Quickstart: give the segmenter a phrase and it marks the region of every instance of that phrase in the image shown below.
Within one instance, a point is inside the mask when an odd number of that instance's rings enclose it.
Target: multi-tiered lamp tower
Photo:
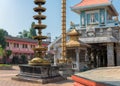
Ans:
[[[50,65],[50,62],[49,62],[42,57],[42,52],[46,51],[48,49],[42,46],[42,40],[48,38],[46,36],[42,36],[42,29],[45,29],[46,27],[46,25],[42,24],[42,20],[46,19],[46,16],[41,14],[43,13],[41,12],[45,12],[46,8],[42,7],[42,5],[44,5],[46,1],[44,0],[34,0],[34,2],[37,6],[38,4],[38,7],[35,7],[34,10],[35,12],[39,12],[37,13],[39,14],[32,17],[36,20],[38,20],[38,24],[36,24],[34,25],[34,29],[37,29],[38,31],[38,36],[34,36],[33,38],[38,40],[38,46],[34,48],[35,56],[36,57],[32,59],[29,63],[31,65]]]
[[[38,20],[38,24],[35,24],[34,28],[38,30],[38,36],[34,36],[33,38],[38,40],[38,46],[34,48],[35,55],[35,59],[34,57],[30,62],[29,60],[29,65],[25,64],[26,65],[19,65],[20,69],[20,73],[15,77],[11,78],[15,80],[26,81],[41,83],[45,83],[43,84],[47,83],[59,81],[64,80],[64,79],[59,73],[59,67],[57,66],[52,66],[49,61],[45,60],[43,57],[43,52],[46,51],[46,47],[45,49],[42,45],[42,40],[47,38],[46,36],[42,36],[42,29],[45,29],[46,27],[46,25],[42,24],[42,20],[43,20],[47,17],[43,15],[42,16],[42,12],[43,12],[47,9],[41,6],[44,5],[46,1],[44,0],[34,0],[34,2],[37,6],[38,4],[38,7],[35,7],[34,10],[36,12],[38,12],[38,15],[33,16],[34,18],[34,19]]]

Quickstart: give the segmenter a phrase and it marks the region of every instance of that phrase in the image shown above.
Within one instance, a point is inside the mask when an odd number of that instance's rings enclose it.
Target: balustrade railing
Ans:
[[[108,28],[93,28],[88,30],[88,28],[83,29],[82,30],[78,24],[77,26],[74,27],[79,31],[79,33],[82,35],[79,37],[83,38],[90,37],[106,37],[110,36],[117,37],[118,33],[118,31],[115,31],[117,30],[110,28],[112,29]]]

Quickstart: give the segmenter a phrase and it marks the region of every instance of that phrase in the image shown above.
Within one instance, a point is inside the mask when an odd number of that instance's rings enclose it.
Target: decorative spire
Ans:
[[[62,55],[60,61],[60,63],[64,63],[64,62],[66,58],[66,0],[62,0],[62,40],[61,38],[62,46]]]

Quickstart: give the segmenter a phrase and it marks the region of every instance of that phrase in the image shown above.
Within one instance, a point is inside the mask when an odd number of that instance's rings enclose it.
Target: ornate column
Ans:
[[[62,59],[65,59],[66,57],[66,0],[62,0]]]
[[[79,61],[80,63],[79,59],[80,61],[79,56],[80,51],[79,48],[76,48],[76,65],[78,72],[80,69]]]
[[[108,43],[107,46],[107,66],[114,66],[115,65],[114,62],[114,44],[112,43]]]

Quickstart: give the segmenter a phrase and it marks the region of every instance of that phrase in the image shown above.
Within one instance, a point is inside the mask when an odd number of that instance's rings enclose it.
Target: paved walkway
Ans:
[[[14,70],[0,70],[0,86],[73,86],[73,84],[71,80],[68,80],[54,83],[44,84],[32,83],[28,82],[16,81],[11,79],[11,77],[12,77],[19,73],[19,68],[16,66],[13,67]]]

